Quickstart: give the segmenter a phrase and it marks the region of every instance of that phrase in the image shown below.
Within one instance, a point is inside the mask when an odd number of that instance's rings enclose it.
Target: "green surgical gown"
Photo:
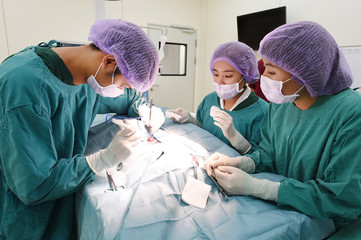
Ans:
[[[260,127],[268,109],[268,103],[263,100],[259,98],[252,92],[249,97],[239,104],[234,110],[230,111],[223,110],[226,112],[233,118],[233,123],[237,131],[242,134],[244,138],[248,140],[251,145],[250,153],[258,149],[258,144],[261,140],[260,131]],[[214,135],[227,144],[232,147],[231,143],[229,141],[223,134],[222,130],[218,126],[214,125],[213,117],[210,116],[210,110],[212,106],[216,106],[221,109],[219,99],[216,92],[212,92],[205,97],[198,107],[196,116],[201,125],[201,127]]]
[[[74,215],[75,197],[75,192],[81,189],[94,178],[94,174],[89,167],[83,154],[86,146],[88,130],[97,113],[113,112],[137,117],[137,106],[143,103],[133,90],[126,90],[124,95],[116,98],[104,98],[96,94],[87,83],[75,86],[65,84],[53,75],[38,55],[34,54],[34,49],[27,49],[9,58],[0,65],[0,204],[0,239],[71,239]]]
[[[348,88],[334,95],[319,97],[313,105],[308,110],[301,110],[295,107],[293,103],[279,104],[271,103],[266,117],[261,129],[262,140],[259,145],[260,149],[249,156],[253,158],[258,172],[271,172],[288,177],[281,182],[278,194],[278,207],[294,209],[311,216],[324,219],[328,218],[333,219],[337,228],[341,227],[348,222],[357,221],[361,215],[361,106],[361,94]]]

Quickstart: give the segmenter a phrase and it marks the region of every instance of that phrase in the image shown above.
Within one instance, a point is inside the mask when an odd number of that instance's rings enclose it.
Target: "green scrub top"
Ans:
[[[260,127],[267,112],[268,108],[268,103],[258,97],[252,92],[251,93],[248,98],[239,104],[235,109],[231,111],[223,110],[229,114],[233,119],[233,123],[237,131],[242,134],[244,138],[248,140],[251,145],[250,154],[258,148],[258,144],[261,140],[260,131]],[[214,125],[214,119],[210,115],[210,110],[212,106],[216,106],[220,109],[220,99],[215,91],[206,96],[200,104],[197,110],[196,118],[200,123],[202,128],[206,130],[214,135],[227,144],[231,147],[233,147],[227,138],[223,134],[222,130],[218,126]]]
[[[112,112],[134,116],[138,116],[137,109],[144,101],[140,99],[134,90],[126,90],[124,95],[114,98],[104,98],[94,92],[88,84],[82,84],[76,86],[65,84],[52,74],[38,55],[34,52],[34,48],[30,48],[14,55],[5,60],[0,66],[0,205],[0,239],[71,239],[74,215],[75,192],[81,189],[88,183],[93,180],[94,174],[89,167],[83,154],[86,146],[88,130],[97,113],[105,113]]]
[[[54,75],[60,80],[65,83],[69,85],[73,85],[73,77],[61,58],[52,50],[50,46],[43,44],[41,45],[43,46],[38,46],[34,48],[35,53],[39,56],[47,67],[52,73]]]
[[[334,95],[319,97],[309,110],[300,110],[292,103],[278,104],[270,103],[269,110],[261,129],[262,140],[259,145],[260,149],[249,156],[255,161],[257,172],[271,172],[288,177],[281,182],[278,194],[278,206],[282,208],[291,208],[311,216],[324,219],[328,218],[333,219],[337,229],[351,221],[360,219],[361,213],[361,94],[349,88]]]

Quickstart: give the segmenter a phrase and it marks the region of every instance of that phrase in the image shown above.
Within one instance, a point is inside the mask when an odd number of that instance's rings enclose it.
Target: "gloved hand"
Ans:
[[[200,126],[200,123],[191,115],[189,111],[183,108],[176,108],[178,109],[169,110],[167,111],[172,112],[181,116],[181,118],[177,120],[175,118],[171,118],[174,122],[181,123],[191,123],[197,126]]]
[[[240,156],[232,158],[220,153],[216,152],[217,153],[214,153],[205,161],[204,166],[205,170],[206,170],[208,175],[213,176],[214,176],[214,171],[212,170],[216,168],[219,166],[232,166],[240,169],[244,171],[249,173],[253,173],[255,170],[255,164],[252,158],[251,158],[247,156]]]
[[[267,200],[278,201],[278,192],[280,184],[279,182],[275,182],[264,179],[258,179],[251,176],[245,172],[237,168],[229,166],[220,166],[214,169],[216,179],[219,184],[223,187],[225,191],[231,195],[248,195],[253,196]]]
[[[103,149],[93,154],[86,157],[86,160],[89,166],[93,171],[93,172],[97,174],[106,169],[118,165],[122,161],[126,160],[130,156],[132,152],[132,148],[139,143],[140,139],[140,135],[123,123],[119,123],[123,120],[112,120],[116,123],[122,128],[115,136],[111,142],[106,149]]]
[[[215,106],[212,106],[210,112],[210,116],[212,116],[215,122],[213,123],[221,129],[224,135],[230,142],[235,149],[241,154],[245,154],[250,150],[251,146],[251,145],[243,136],[243,135],[236,130],[233,123],[233,118],[226,112],[222,110]]]
[[[152,106],[152,110],[151,119],[149,119],[150,115],[150,107],[145,104],[144,104],[139,107],[139,117],[140,115],[145,126],[146,126],[150,129],[150,133],[153,133],[157,131],[162,125],[165,121],[165,117],[164,114],[160,108],[155,106]]]

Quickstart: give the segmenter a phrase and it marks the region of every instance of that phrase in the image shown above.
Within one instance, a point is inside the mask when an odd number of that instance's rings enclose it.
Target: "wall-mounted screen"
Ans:
[[[286,23],[286,6],[267,10],[248,14],[244,15],[237,16],[237,25],[238,41],[242,42],[246,44],[255,50],[258,50],[260,41],[262,40],[265,35],[279,26]]]

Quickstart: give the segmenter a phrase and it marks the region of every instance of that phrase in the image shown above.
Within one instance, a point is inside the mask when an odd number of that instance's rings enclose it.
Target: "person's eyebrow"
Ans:
[[[229,69],[231,70],[226,70],[222,72],[232,72],[232,73],[236,71]],[[219,72],[217,69],[213,69],[214,73],[215,71]]]
[[[270,63],[267,63],[263,65],[266,66],[276,68],[276,66]]]

